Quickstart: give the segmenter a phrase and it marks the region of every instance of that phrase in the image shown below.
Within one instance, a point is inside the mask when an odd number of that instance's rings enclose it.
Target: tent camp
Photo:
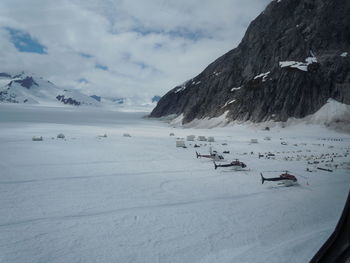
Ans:
[[[41,136],[33,136],[32,139],[32,141],[43,141],[43,137]]]
[[[185,141],[181,140],[177,140],[176,143],[176,147],[179,147],[186,148]]]
[[[188,135],[187,137],[187,141],[194,141],[195,139],[195,135]]]
[[[198,136],[198,141],[207,141],[207,138],[204,136]]]

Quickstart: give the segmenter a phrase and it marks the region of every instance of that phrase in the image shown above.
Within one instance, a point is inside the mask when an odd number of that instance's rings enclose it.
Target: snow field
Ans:
[[[297,161],[297,154],[318,155],[335,152],[342,156],[333,159],[337,163],[349,162],[349,157],[344,157],[350,146],[349,135],[338,133],[313,125],[296,125],[287,129],[275,128],[268,132],[257,128],[240,125],[226,128],[206,129],[189,129],[173,128],[162,122],[141,118],[143,113],[122,113],[99,110],[71,112],[61,108],[26,107],[0,106],[0,252],[0,262],[307,262],[315,253],[332,232],[341,213],[350,185],[349,171],[345,165],[331,173],[317,170],[304,159]],[[229,169],[214,170],[213,163],[207,159],[195,157],[195,150],[203,154],[209,154],[209,142],[186,142],[188,149],[175,148],[176,137],[186,138],[188,134],[214,136],[216,142],[210,145],[217,151],[229,150],[230,154],[223,155],[229,161],[238,158],[249,166],[247,170],[235,172]],[[275,176],[282,172],[264,172],[286,170],[298,175],[299,186],[283,187],[266,181],[262,186],[259,173],[263,171],[266,177]],[[259,153],[269,152],[276,153],[276,159],[257,158]],[[43,142],[30,141],[33,135],[45,137]],[[249,144],[250,138],[258,138],[259,144]],[[67,139],[56,139],[58,133],[63,133]],[[306,173],[306,167],[312,167],[316,172]],[[271,141],[263,141],[265,136],[271,136]],[[292,156],[291,161],[285,161],[284,156]],[[202,144],[200,148],[193,148],[194,143]],[[122,137],[123,133],[130,133],[131,137]],[[281,137],[289,145],[281,145]],[[168,137],[171,132],[175,133],[175,137]],[[107,134],[106,139],[97,136]]]

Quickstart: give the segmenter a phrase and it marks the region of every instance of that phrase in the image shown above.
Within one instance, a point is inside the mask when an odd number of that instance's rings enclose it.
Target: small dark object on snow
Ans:
[[[317,167],[317,169],[330,172],[333,172],[333,170],[320,167]]]

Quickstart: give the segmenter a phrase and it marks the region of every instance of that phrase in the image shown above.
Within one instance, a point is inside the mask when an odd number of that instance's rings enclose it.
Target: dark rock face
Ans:
[[[29,89],[34,85],[38,86],[38,84],[34,81],[32,77],[26,77],[26,78],[18,80],[14,80],[14,82],[19,83],[21,86],[26,88]],[[12,83],[8,84],[11,85],[11,84]]]
[[[81,104],[80,102],[75,100],[71,98],[65,98],[65,96],[63,95],[59,95],[55,98],[59,101],[64,102],[62,103],[71,105],[78,106]]]
[[[270,120],[284,121],[291,117],[300,118],[318,111],[330,97],[342,103],[350,104],[350,1],[336,0],[283,0],[279,1],[272,1],[262,13],[250,24],[246,33],[238,47],[230,51],[212,63],[200,74],[181,86],[176,87],[163,96],[155,109],[151,112],[151,117],[159,117],[174,114],[184,114],[184,123],[191,121],[195,118],[216,117],[228,111],[227,116],[229,120],[251,121],[258,122]]]
[[[90,97],[94,99],[99,102],[101,102],[101,97],[96,95],[91,95]]]

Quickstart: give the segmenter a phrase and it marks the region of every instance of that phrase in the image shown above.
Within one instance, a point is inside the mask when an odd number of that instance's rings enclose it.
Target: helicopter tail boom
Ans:
[[[261,177],[262,183],[263,184],[265,180],[265,178],[264,178],[262,173],[260,173]]]

